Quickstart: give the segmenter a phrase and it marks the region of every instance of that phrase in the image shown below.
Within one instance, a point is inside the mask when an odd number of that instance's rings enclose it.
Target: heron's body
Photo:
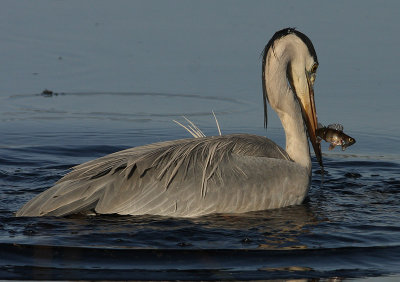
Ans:
[[[300,35],[304,35],[292,29],[286,29],[277,33],[265,47],[263,65],[263,84],[264,94],[281,119],[286,133],[286,151],[267,138],[248,134],[241,134],[174,140],[137,147],[122,151],[79,165],[61,179],[51,188],[38,195],[19,210],[16,216],[38,216],[49,215],[60,216],[92,210],[100,214],[127,214],[131,215],[152,214],[169,216],[190,217],[213,213],[237,213],[283,207],[301,203],[307,194],[309,188],[311,175],[311,162],[307,131],[314,146],[312,136],[315,128],[310,131],[316,121],[313,96],[310,104],[299,86],[307,88],[311,96],[310,81],[302,81],[296,77],[297,65],[292,63],[301,55],[305,57],[300,64],[307,70],[315,64],[316,58]],[[296,88],[296,94],[292,88]]]

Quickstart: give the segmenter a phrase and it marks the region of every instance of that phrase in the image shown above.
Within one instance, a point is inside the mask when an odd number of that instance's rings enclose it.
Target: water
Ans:
[[[384,6],[363,0],[351,6],[345,1],[332,4],[316,2],[298,3],[294,1],[265,2],[149,1],[105,2],[3,1],[0,13],[0,67],[2,76],[0,86],[0,278],[5,279],[193,279],[240,279],[365,278],[396,279],[400,274],[400,156],[397,147],[400,140],[398,117],[399,69],[397,28],[400,24],[397,15],[400,3],[387,1]],[[319,119],[324,123],[341,123],[357,143],[345,151],[323,149],[326,173],[322,179],[314,159],[312,186],[306,203],[294,207],[236,215],[212,215],[191,219],[177,219],[154,216],[72,216],[64,218],[15,218],[14,214],[26,201],[51,186],[74,165],[123,149],[154,142],[189,137],[173,120],[185,115],[197,123],[208,136],[218,134],[210,110],[216,111],[224,133],[243,132],[265,135],[284,146],[284,135],[277,117],[270,110],[268,132],[263,129],[259,52],[275,31],[288,26],[296,26],[310,37],[314,44],[320,62],[315,92]],[[45,88],[57,94],[40,95]]]

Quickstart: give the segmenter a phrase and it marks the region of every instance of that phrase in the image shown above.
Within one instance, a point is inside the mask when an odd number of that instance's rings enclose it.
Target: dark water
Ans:
[[[216,1],[119,1],[117,5],[110,1],[3,1],[0,11],[0,202],[0,279],[84,279],[105,279],[114,280],[143,279],[163,280],[236,279],[242,280],[279,279],[346,278],[387,280],[400,278],[400,164],[399,83],[398,28],[400,3],[395,1],[378,4],[373,1],[322,3],[314,0],[300,4],[296,1]],[[275,31],[288,26],[296,26],[313,40],[320,64],[315,91],[318,116],[322,123],[342,123],[346,131],[358,142],[343,152],[338,148],[331,152],[323,145],[325,172],[323,178],[314,159],[312,185],[307,200],[301,205],[281,209],[236,215],[212,215],[190,219],[179,219],[154,216],[72,216],[64,218],[17,218],[13,215],[25,202],[51,186],[75,165],[125,148],[189,136],[171,120],[187,116],[202,128],[207,135],[218,134],[211,112],[216,112],[224,133],[244,132],[265,135],[284,147],[284,134],[275,115],[270,112],[268,132],[263,129],[263,121],[260,74],[261,65],[259,55],[263,47]],[[40,95],[44,89],[54,90],[53,95]]]
[[[0,277],[8,279],[32,278],[37,279],[266,279],[353,277],[357,278],[400,275],[400,165],[397,156],[354,154],[353,146],[344,152],[338,151],[324,156],[326,170],[323,179],[314,159],[314,174],[309,196],[304,204],[287,208],[236,215],[228,214],[206,216],[192,219],[179,219],[156,216],[72,216],[64,218],[15,218],[13,213],[29,199],[49,187],[76,164],[132,146],[163,140],[187,137],[187,133],[168,121],[167,130],[156,125],[165,118],[144,114],[141,118],[157,124],[150,129],[139,128],[145,121],[128,121],[132,128],[113,128],[105,125],[113,119],[113,115],[102,113],[103,122],[96,122],[98,128],[84,128],[90,125],[90,112],[82,117],[89,122],[82,128],[77,125],[75,130],[64,128],[69,118],[51,119],[52,113],[44,112],[37,123],[27,105],[23,112],[16,112],[16,116],[30,117],[31,127],[25,127],[25,123],[9,121],[3,135],[0,150],[0,187],[1,191],[0,230]],[[61,97],[58,96],[27,95],[17,98],[40,106]],[[267,134],[274,140],[283,141],[282,131],[271,129]],[[375,137],[354,134],[360,144]],[[131,99],[141,96],[148,100],[160,94],[134,94]],[[236,103],[220,100],[227,109],[239,107]],[[211,133],[216,131],[211,120],[205,130]],[[264,129],[242,129],[264,135]],[[169,99],[178,101],[184,98],[171,95]],[[90,94],[91,98],[108,95],[103,94]],[[196,97],[190,98],[185,95],[184,99],[196,101]],[[70,96],[76,99],[75,95],[65,94],[63,98]],[[38,126],[43,123],[52,129]]]

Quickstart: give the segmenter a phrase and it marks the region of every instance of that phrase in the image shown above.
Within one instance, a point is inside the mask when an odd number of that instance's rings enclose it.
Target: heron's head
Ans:
[[[265,127],[267,123],[267,113],[266,100],[268,100],[272,108],[278,111],[285,111],[288,106],[285,102],[293,97],[298,103],[301,109],[303,119],[307,127],[308,135],[319,163],[322,167],[321,149],[316,137],[316,131],[318,123],[314,99],[314,85],[318,63],[316,52],[310,39],[302,33],[292,28],[286,28],[275,33],[266,46],[263,53],[262,75],[264,99]]]

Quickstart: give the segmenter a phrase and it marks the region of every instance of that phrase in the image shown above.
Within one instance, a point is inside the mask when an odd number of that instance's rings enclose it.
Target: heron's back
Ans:
[[[307,193],[309,182],[309,173],[306,169],[291,161],[286,152],[273,142],[264,137],[246,134],[234,134],[221,136],[185,139],[151,144],[114,153],[74,167],[72,171],[57,182],[56,185],[40,194],[29,202],[17,212],[17,216],[35,216],[52,215],[59,216],[92,210],[102,214],[154,214],[170,216],[196,216],[211,213],[233,213],[274,208],[300,203]]]

